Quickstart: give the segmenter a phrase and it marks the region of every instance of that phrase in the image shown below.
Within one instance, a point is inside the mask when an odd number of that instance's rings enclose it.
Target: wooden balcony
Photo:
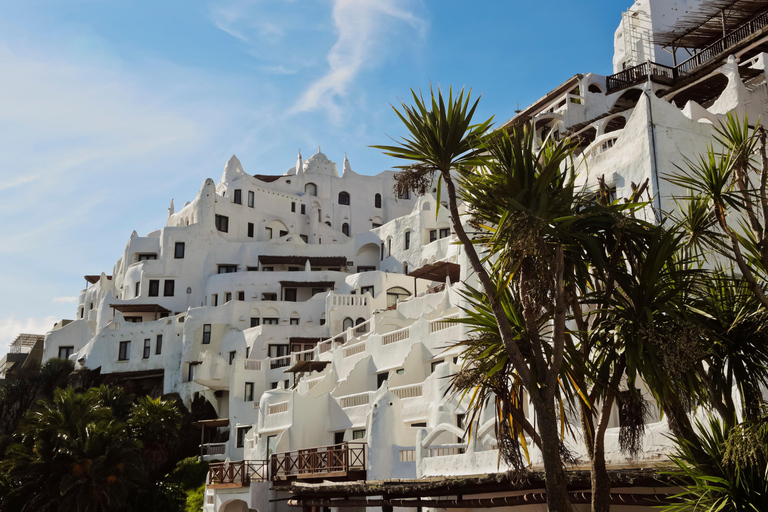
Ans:
[[[209,488],[226,488],[247,487],[253,482],[261,482],[268,481],[268,461],[264,460],[244,460],[226,463],[216,463],[209,466],[208,478],[207,483]]]
[[[366,480],[366,443],[345,442],[335,445],[274,454],[271,457],[271,479],[275,484],[288,483],[294,480],[339,480],[343,481]]]

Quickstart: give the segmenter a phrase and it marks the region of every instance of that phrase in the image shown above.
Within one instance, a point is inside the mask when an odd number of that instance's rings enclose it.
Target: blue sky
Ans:
[[[73,318],[84,274],[110,273],[132,230],[142,234],[163,226],[171,197],[178,206],[192,199],[207,176],[217,181],[228,157],[236,153],[248,173],[281,174],[294,165],[299,147],[307,157],[319,146],[334,161],[341,162],[346,151],[355,172],[371,175],[390,168],[395,163],[368,147],[403,133],[389,105],[408,95],[410,87],[426,89],[432,84],[472,87],[474,94],[483,94],[478,115],[502,122],[577,72],[610,74],[613,33],[630,2],[517,1],[397,0],[233,0],[210,2],[191,0],[67,0],[0,0],[0,286],[0,354],[18,332],[44,332],[59,318]]]

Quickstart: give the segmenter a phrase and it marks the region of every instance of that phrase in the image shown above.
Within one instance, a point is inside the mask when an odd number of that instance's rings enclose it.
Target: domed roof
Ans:
[[[326,155],[319,151],[313,155],[304,162],[304,174],[320,174],[338,177],[337,164],[329,160]]]

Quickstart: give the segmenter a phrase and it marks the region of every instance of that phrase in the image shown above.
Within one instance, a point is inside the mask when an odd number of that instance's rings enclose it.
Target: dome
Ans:
[[[339,177],[336,163],[329,160],[327,156],[319,151],[308,158],[304,164],[304,174],[321,174],[335,177]]]

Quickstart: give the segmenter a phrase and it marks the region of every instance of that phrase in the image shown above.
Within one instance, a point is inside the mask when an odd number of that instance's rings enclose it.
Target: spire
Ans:
[[[347,177],[352,171],[350,163],[345,152],[345,154],[343,164],[342,178]]]
[[[297,159],[296,170],[296,174],[299,175],[303,175],[303,162],[300,147]]]
[[[168,217],[169,217],[175,213],[174,203],[173,199],[171,199],[169,208],[168,209]]]

